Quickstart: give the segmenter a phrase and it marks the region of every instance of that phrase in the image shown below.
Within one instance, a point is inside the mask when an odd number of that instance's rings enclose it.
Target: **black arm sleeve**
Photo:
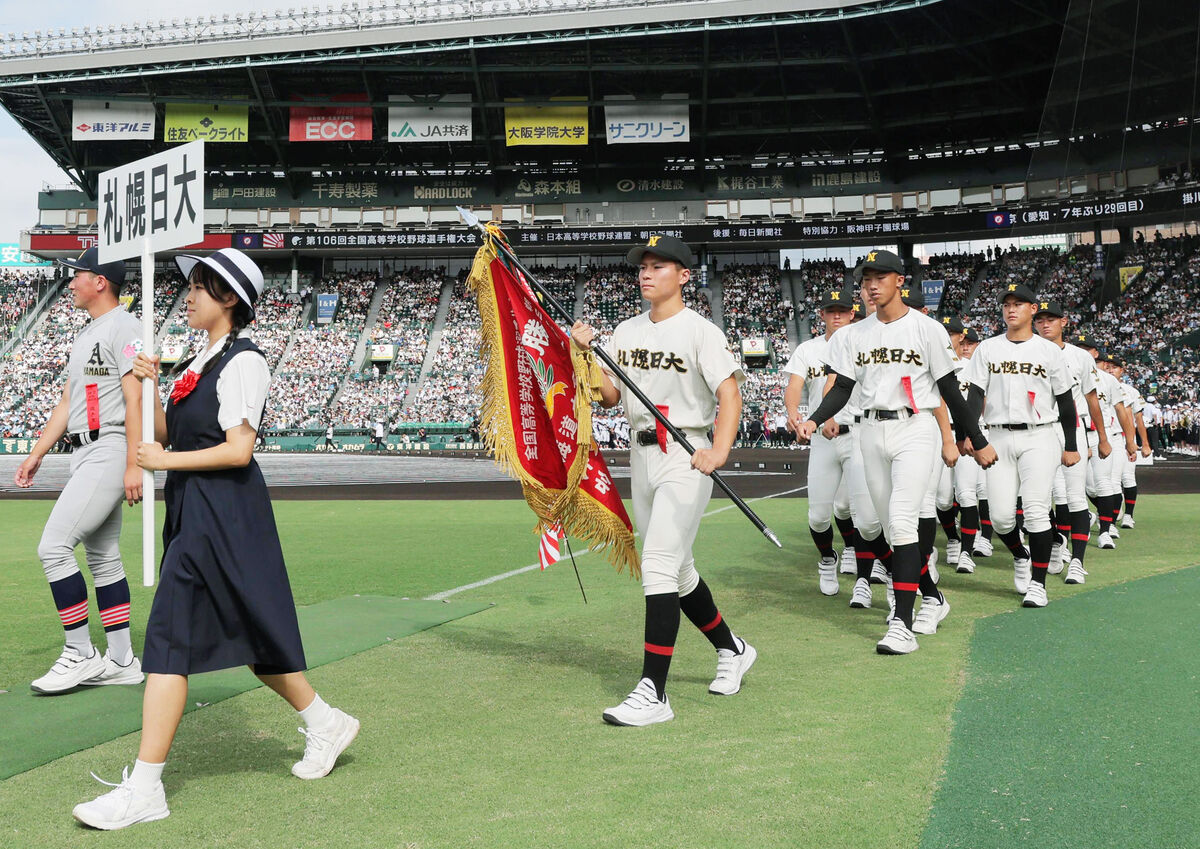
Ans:
[[[1066,451],[1078,452],[1077,439],[1077,410],[1071,392],[1067,391],[1056,396],[1059,413],[1059,420],[1064,433],[1064,446]]]
[[[825,395],[821,403],[809,416],[809,420],[814,421],[819,427],[843,408],[848,401],[855,384],[854,380],[839,373],[835,373],[836,377],[834,384]]]
[[[951,371],[936,382],[956,429],[970,439],[974,449],[978,450],[989,444],[979,428],[978,416],[963,398],[959,389],[957,375]],[[972,386],[970,392],[977,388]]]

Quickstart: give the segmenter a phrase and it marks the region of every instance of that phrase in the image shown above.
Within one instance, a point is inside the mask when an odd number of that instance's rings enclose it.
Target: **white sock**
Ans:
[[[165,762],[156,764],[148,763],[139,760],[135,760],[134,768],[130,776],[130,781],[136,791],[140,793],[149,793],[153,791],[161,780],[161,776],[165,766]]]
[[[70,629],[65,630],[65,644],[73,649],[86,659],[91,656],[93,652],[93,645],[91,641],[87,623]]]
[[[132,662],[133,654],[131,643],[131,632],[129,627],[124,627],[106,633],[108,654],[113,661],[122,666],[127,666]]]
[[[311,704],[306,708],[298,712],[308,728],[325,728],[332,724],[334,719],[332,708],[317,694]]]

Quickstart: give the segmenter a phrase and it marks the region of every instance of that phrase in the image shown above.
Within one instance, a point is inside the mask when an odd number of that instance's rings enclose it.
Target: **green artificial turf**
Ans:
[[[981,620],[973,640],[967,682],[957,709],[945,777],[937,795],[922,849],[1000,849],[1016,845],[1084,849],[1113,846],[1167,849],[1200,845],[1200,808],[1195,803],[1200,780],[1200,682],[1195,652],[1197,616],[1200,611],[1200,569],[1192,568],[1091,592],[1050,606],[1037,617],[1008,614]]]
[[[921,638],[921,650],[911,657],[878,657],[873,644],[884,632],[881,591],[871,611],[850,611],[848,579],[837,597],[820,596],[802,499],[754,501],[754,507],[784,540],[785,550],[776,550],[734,509],[706,517],[695,546],[696,560],[729,624],[759,649],[759,661],[733,698],[708,695],[716,654],[684,620],[668,686],[676,720],[650,729],[615,728],[601,723],[601,710],[622,700],[636,682],[642,662],[642,589],[593,553],[578,559],[590,603],[583,604],[569,561],[464,592],[453,599],[495,603],[497,608],[316,668],[310,677],[325,699],[362,719],[363,732],[328,779],[299,783],[287,771],[302,749],[295,716],[272,693],[257,689],[185,716],[164,779],[172,812],[167,820],[121,832],[121,847],[564,847],[917,847],[943,770],[975,622],[996,612],[1034,618],[1048,611],[1019,611],[1007,554],[981,559],[975,576],[943,575],[952,610],[937,636]],[[536,562],[531,515],[520,502],[279,502],[275,506],[298,605],[360,593],[420,598]],[[90,769],[111,780],[133,759],[137,738],[127,736],[0,781],[0,838],[12,845],[56,847],[106,839],[77,829],[70,808],[104,789],[87,777]],[[5,612],[0,679],[26,686],[56,655],[62,640],[34,552],[49,504],[10,502],[0,506],[0,530],[11,543],[0,555],[0,600]],[[1060,600],[1197,562],[1192,535],[1181,534],[1200,506],[1195,496],[1141,497],[1136,530],[1126,532],[1117,552],[1089,551],[1089,584],[1075,589],[1052,577],[1050,613]],[[149,594],[137,586],[134,601],[136,640]],[[125,532],[131,553],[138,547],[137,527]]]

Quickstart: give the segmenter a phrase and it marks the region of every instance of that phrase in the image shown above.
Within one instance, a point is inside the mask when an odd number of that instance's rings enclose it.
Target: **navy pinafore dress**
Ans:
[[[252,459],[247,467],[207,472],[169,471],[165,489],[164,555],[144,641],[143,670],[150,673],[186,675],[250,664],[260,674],[280,674],[304,670],[306,665],[296,614],[267,488],[258,464]],[[166,413],[168,431],[174,451],[202,450],[225,442],[226,437],[218,422],[217,382],[222,371],[236,355],[248,350],[262,355],[249,339],[237,338],[227,352],[180,403],[168,402]]]

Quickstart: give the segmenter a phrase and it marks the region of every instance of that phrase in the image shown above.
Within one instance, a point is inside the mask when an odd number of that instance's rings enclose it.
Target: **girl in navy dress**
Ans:
[[[140,748],[132,773],[126,770],[115,789],[74,809],[74,818],[95,828],[116,829],[169,816],[161,774],[186,703],[189,674],[244,665],[299,712],[305,723],[306,750],[291,772],[301,779],[323,778],[359,731],[359,721],[322,701],[304,676],[306,666],[294,605],[267,489],[252,452],[265,406],[270,374],[264,355],[253,344],[246,329],[263,286],[263,274],[249,257],[234,249],[224,249],[207,257],[181,256],[175,260],[189,283],[186,303],[189,326],[207,332],[212,346],[189,362],[182,362],[166,410],[156,409],[155,442],[141,444],[137,460],[142,469],[166,470],[164,548],[160,579],[146,629],[143,668],[147,674]],[[132,368],[137,378],[157,377],[158,359],[141,354]]]

